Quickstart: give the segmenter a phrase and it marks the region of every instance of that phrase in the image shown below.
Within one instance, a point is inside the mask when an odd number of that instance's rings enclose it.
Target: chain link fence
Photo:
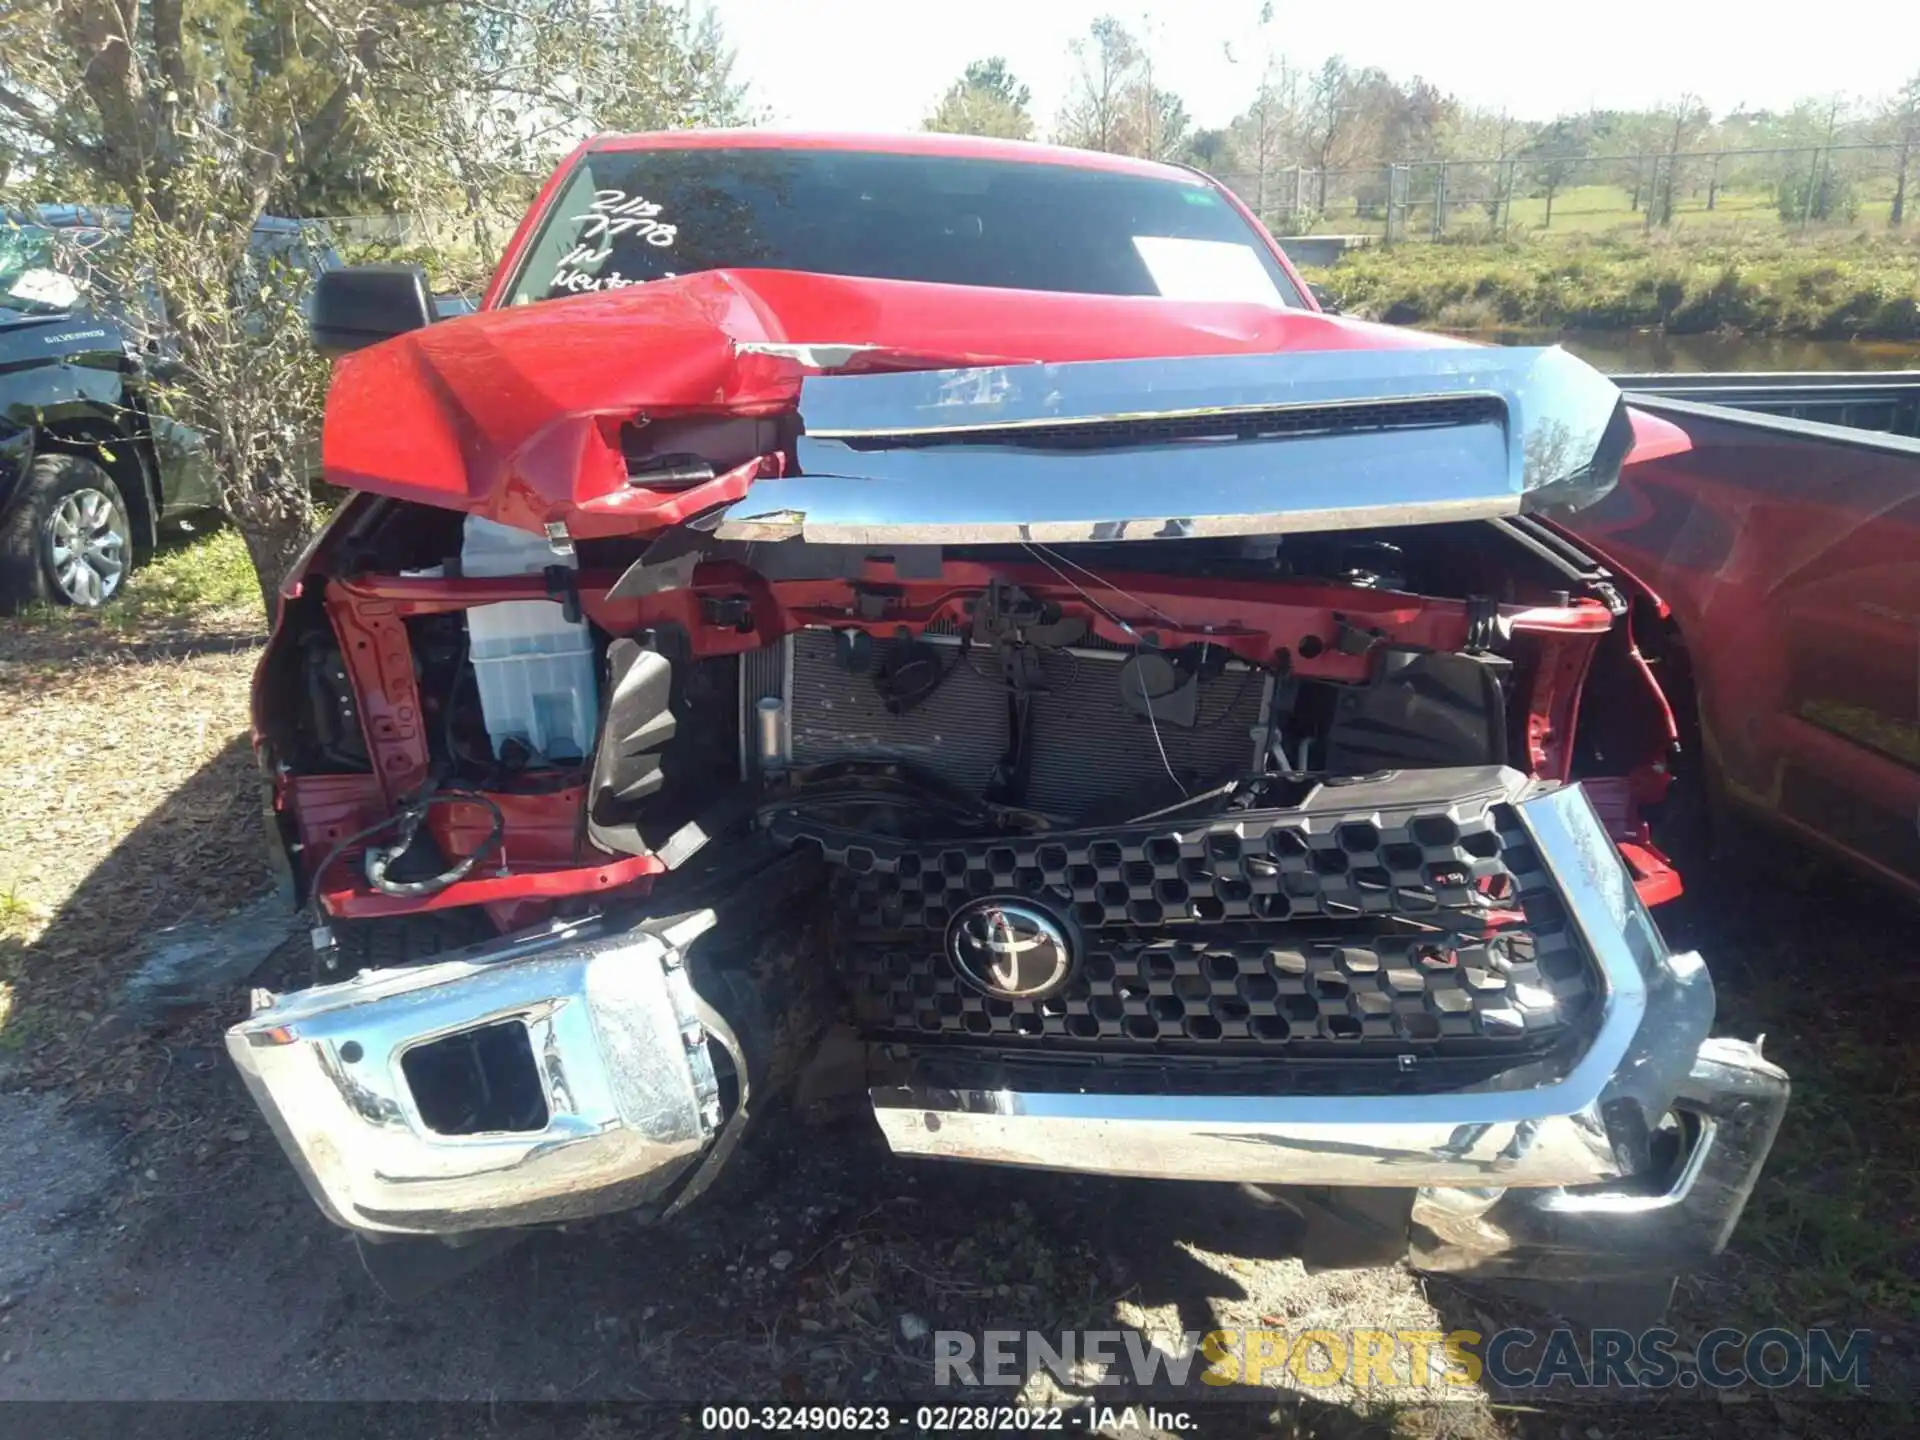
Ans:
[[[1267,172],[1228,170],[1219,174],[1279,235],[1364,234],[1389,242],[1457,238],[1500,238],[1523,232],[1596,232],[1708,224],[1755,224],[1792,230],[1824,226],[1900,226],[1915,223],[1915,188],[1920,185],[1920,147],[1895,143],[1655,153],[1602,157],[1564,157],[1518,154],[1490,159],[1414,160],[1349,168],[1277,167]]]

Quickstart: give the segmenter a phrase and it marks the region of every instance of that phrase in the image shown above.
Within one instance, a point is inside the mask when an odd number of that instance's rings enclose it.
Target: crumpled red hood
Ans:
[[[1463,343],[1416,332],[1268,306],[1002,290],[761,270],[721,270],[609,292],[487,312],[436,324],[340,360],[325,415],[322,458],[329,483],[475,513],[532,531],[571,517],[581,503],[623,491],[628,483],[617,430],[634,417],[719,412],[762,415],[794,408],[806,369],[790,358],[739,352],[739,343],[858,344],[898,351],[889,368],[1355,349],[1422,348]],[[670,520],[636,508],[627,516],[637,533]]]

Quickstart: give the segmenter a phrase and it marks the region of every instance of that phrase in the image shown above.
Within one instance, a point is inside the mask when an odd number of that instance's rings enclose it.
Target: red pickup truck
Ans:
[[[1404,1254],[1435,1271],[1580,1282],[1674,1274],[1723,1246],[1773,1141],[1788,1082],[1751,1044],[1712,1036],[1713,988],[1699,955],[1671,952],[1648,913],[1681,884],[1651,831],[1691,709],[1661,687],[1688,660],[1718,753],[1773,742],[1708,701],[1710,684],[1803,660],[1722,657],[1689,626],[1724,614],[1705,571],[1764,596],[1730,499],[1708,503],[1695,471],[1734,463],[1712,421],[1629,406],[1616,384],[1559,350],[1480,347],[1322,314],[1278,247],[1229,190],[1183,168],[1031,145],[927,135],[856,139],[757,132],[598,137],[567,160],[528,214],[478,314],[435,323],[421,276],[399,267],[331,272],[314,299],[315,341],[340,356],[325,424],[326,477],[353,492],[291,580],[256,685],[256,742],[329,976],[308,990],[259,997],[228,1048],[319,1205],[378,1251],[408,1236],[456,1242],[620,1208],[664,1218],[696,1198],[772,1098],[848,1070],[894,1150],[926,1157],[1280,1186],[1333,1256]],[[481,915],[499,937],[458,953],[356,973],[342,926],[439,910]],[[1662,539],[1659,517],[1685,504],[1732,524]],[[1913,623],[1898,597],[1837,633]]]
[[[1768,845],[1784,837],[1817,847],[1871,876],[1920,899],[1920,373],[1618,377],[1636,404],[1685,429],[1686,450],[1627,469],[1613,492],[1565,522],[1578,539],[1636,577],[1641,594],[1657,596],[1636,619],[1638,634],[1684,722],[1682,768],[1712,802],[1719,840],[1749,828]]]

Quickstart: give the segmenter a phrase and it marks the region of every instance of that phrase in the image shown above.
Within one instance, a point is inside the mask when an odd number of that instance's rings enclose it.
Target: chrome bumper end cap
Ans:
[[[1748,1042],[1718,1038],[1703,1043],[1673,1110],[1690,1121],[1691,1143],[1664,1177],[1543,1190],[1422,1189],[1413,1200],[1411,1261],[1417,1268],[1478,1278],[1588,1280],[1671,1274],[1707,1261],[1725,1249],[1766,1160],[1790,1097],[1789,1077]]]
[[[369,1236],[447,1235],[572,1219],[647,1202],[678,1178],[710,1143],[721,1122],[719,1090],[679,948],[714,923],[711,912],[695,912],[601,939],[564,927],[539,944],[515,938],[415,969],[377,971],[268,1002],[226,1035],[227,1049],[256,1102],[319,1206],[336,1223]],[[459,1133],[426,1107],[407,1057],[436,1042],[498,1025],[524,1031],[523,1073],[539,1086],[538,1126]]]

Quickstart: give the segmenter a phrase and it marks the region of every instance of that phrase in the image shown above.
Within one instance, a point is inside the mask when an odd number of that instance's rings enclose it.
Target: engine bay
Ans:
[[[1660,799],[1672,718],[1632,644],[1630,606],[1605,569],[1544,522],[1526,518],[1331,534],[877,551],[839,544],[720,542],[671,530],[651,541],[569,541],[536,573],[470,575],[461,564],[461,516],[442,510],[359,496],[329,536],[262,668],[262,743],[272,760],[286,833],[326,913],[348,917],[480,903],[501,926],[644,889],[721,824],[749,825],[768,802],[799,795],[822,816],[889,834],[1026,833],[1121,823],[1231,791],[1249,778],[1358,777],[1390,770],[1506,765],[1533,777],[1599,785],[1619,838],[1659,867],[1639,811]],[[598,684],[597,743],[548,754],[530,735],[500,736],[484,711],[477,615],[517,607],[549,612],[577,629]],[[431,794],[374,878],[356,835]],[[1607,704],[1582,706],[1592,672],[1609,677]]]

